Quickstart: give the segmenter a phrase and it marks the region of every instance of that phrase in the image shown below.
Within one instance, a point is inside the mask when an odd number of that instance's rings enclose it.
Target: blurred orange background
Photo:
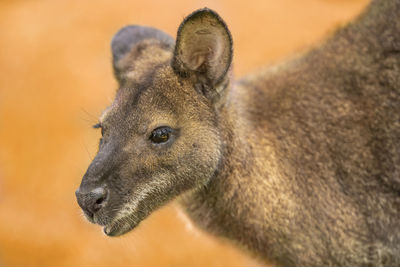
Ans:
[[[86,1],[68,0],[4,1],[0,1],[0,177],[0,266],[157,266],[180,267],[221,266],[263,266],[224,241],[216,239],[194,228],[174,203],[154,213],[134,231],[120,238],[107,238],[100,228],[85,221],[76,202],[74,194],[87,167],[96,152],[99,132],[91,129],[101,111],[111,102],[117,85],[113,78],[111,66],[110,41],[114,33],[125,24],[142,24],[157,27],[175,36],[176,30],[181,20],[195,9],[207,6],[217,11],[228,24],[234,39],[234,67],[237,78],[267,63],[271,63],[305,49],[322,39],[355,16],[366,6],[368,0],[276,0],[242,1],[235,0],[195,1],[174,0],[160,1],[90,0]]]

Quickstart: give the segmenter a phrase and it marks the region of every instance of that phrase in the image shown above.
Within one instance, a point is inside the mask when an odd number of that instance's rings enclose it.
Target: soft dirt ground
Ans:
[[[137,229],[121,238],[114,239],[105,237],[100,228],[86,222],[81,215],[74,194],[84,172],[96,151],[99,133],[90,127],[105,106],[109,104],[117,87],[112,75],[109,45],[112,35],[121,27],[127,24],[143,24],[158,27],[175,36],[176,29],[183,17],[195,9],[206,6],[217,10],[230,27],[234,40],[234,63],[237,77],[249,72],[264,64],[273,62],[305,49],[325,37],[359,13],[366,4],[367,0],[270,0],[250,1],[228,0],[221,1],[149,0],[142,1],[108,0],[41,0],[23,1],[1,0],[0,5],[0,229],[0,266],[159,266],[176,267],[227,266],[261,266],[231,246],[196,230],[178,210],[176,205],[172,204],[156,212]]]

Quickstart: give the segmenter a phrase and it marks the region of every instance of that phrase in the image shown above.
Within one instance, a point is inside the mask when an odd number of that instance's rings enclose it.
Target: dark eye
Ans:
[[[150,136],[150,140],[154,143],[158,144],[167,142],[169,140],[172,129],[168,127],[160,127],[153,130]]]

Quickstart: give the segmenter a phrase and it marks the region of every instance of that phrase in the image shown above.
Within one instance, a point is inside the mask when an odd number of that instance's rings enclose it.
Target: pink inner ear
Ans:
[[[216,35],[213,41],[213,43],[212,54],[210,54],[209,61],[215,61],[219,59],[222,55],[224,51],[223,39],[221,35]]]
[[[192,70],[196,70],[203,64],[206,59],[207,55],[207,53],[203,51],[195,51],[197,52],[193,52],[188,59],[189,59],[187,63],[187,67]]]
[[[198,70],[205,61],[209,62],[208,63],[217,61],[223,52],[222,37],[218,35],[214,34],[210,31],[206,29],[202,29],[195,32],[193,40],[190,45],[193,50],[189,49],[183,51],[185,52],[183,56],[186,60],[185,64],[189,69],[194,70]]]

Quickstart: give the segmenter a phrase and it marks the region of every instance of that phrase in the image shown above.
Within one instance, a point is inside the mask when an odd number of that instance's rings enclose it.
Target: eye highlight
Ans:
[[[153,130],[149,138],[153,143],[158,144],[167,142],[169,140],[172,130],[170,127],[164,126],[163,127],[159,127]]]

